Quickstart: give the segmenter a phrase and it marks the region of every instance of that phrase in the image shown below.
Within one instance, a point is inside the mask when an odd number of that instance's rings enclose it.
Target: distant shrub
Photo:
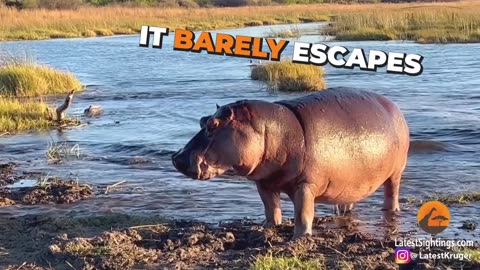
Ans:
[[[79,7],[83,2],[82,0],[25,0],[21,2],[23,8],[36,8],[55,9],[75,9]]]
[[[243,24],[246,26],[259,26],[263,25],[263,22],[261,21],[256,20],[252,21],[246,22]]]
[[[233,7],[244,6],[248,5],[249,1],[247,0],[216,0],[215,3],[216,6]]]
[[[215,6],[233,7],[244,6],[254,6],[267,5],[271,5],[273,2],[270,0],[215,0]]]
[[[201,7],[211,7],[215,5],[215,0],[195,0],[196,3]]]
[[[198,8],[199,6],[200,5],[195,2],[196,1],[190,0],[178,0],[178,6],[182,7],[191,8]]]
[[[85,0],[85,2],[94,5],[103,6],[108,5],[119,4],[123,6],[150,6],[173,7],[181,7],[196,8],[200,6],[195,0]]]
[[[258,80],[266,83],[269,89],[283,91],[317,91],[325,89],[325,82],[323,78],[324,73],[323,68],[312,65],[301,64],[297,64],[290,61],[283,61],[279,62],[273,62],[253,67],[251,71],[251,78],[254,80]]]

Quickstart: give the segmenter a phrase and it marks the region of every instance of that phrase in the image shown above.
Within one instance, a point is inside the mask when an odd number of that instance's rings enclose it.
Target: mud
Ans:
[[[11,189],[6,188],[0,189],[0,207],[16,204],[29,204],[27,205],[55,203],[56,204],[67,204],[94,197],[93,189],[89,186],[80,184],[75,181],[71,180],[50,179],[48,184],[31,187],[27,187]]]
[[[3,221],[2,227],[6,228],[6,232],[0,236],[0,246],[6,250],[7,255],[0,256],[0,261],[7,261],[9,269],[45,269],[233,269],[250,269],[261,256],[286,257],[294,257],[303,260],[322,260],[323,269],[398,269],[393,257],[395,247],[394,238],[399,236],[394,229],[385,231],[384,238],[380,239],[356,230],[354,222],[348,217],[327,217],[315,220],[315,235],[292,241],[293,221],[288,219],[285,224],[274,228],[265,228],[249,220],[242,220],[216,225],[191,221],[165,220],[159,217],[147,217],[120,215],[104,216],[77,218],[55,217],[25,217]],[[427,260],[419,263],[415,269],[459,269],[459,261]],[[480,265],[469,262],[463,262],[462,269],[478,269]],[[331,224],[344,224],[344,226],[333,228]]]
[[[95,216],[79,216],[65,217],[32,215],[13,218],[0,218],[0,269],[16,270],[75,269],[217,269],[277,269],[254,266],[270,258],[295,258],[301,261],[313,261],[319,262],[313,269],[399,269],[394,262],[395,237],[406,238],[408,234],[398,233],[395,226],[382,227],[383,232],[378,233],[373,236],[357,230],[357,225],[350,215],[316,218],[314,226],[314,236],[307,237],[292,241],[293,221],[287,219],[283,225],[272,228],[266,228],[250,220],[240,220],[217,224],[210,224],[192,221],[169,220],[156,216],[136,216],[117,214]],[[0,206],[20,204],[71,203],[92,197],[96,194],[108,194],[117,190],[125,190],[126,181],[122,181],[109,186],[92,188],[74,181],[49,178],[38,181],[39,186],[18,188],[0,188]],[[435,260],[425,260],[418,263],[414,269],[467,269],[480,269],[480,264],[474,262]],[[0,165],[0,177],[6,185],[25,178],[15,168],[15,164]],[[477,229],[470,224],[464,224],[467,230]],[[475,252],[480,252],[478,245]]]
[[[9,162],[9,163],[0,164],[0,188],[6,185],[12,184],[20,180],[24,179],[38,176],[38,174],[36,173],[22,171],[18,171],[17,168],[17,164],[13,162]]]
[[[73,203],[77,201],[94,197],[94,189],[87,185],[83,185],[73,180],[63,180],[56,178],[45,178],[38,180],[38,185],[30,187],[12,188],[4,187],[7,185],[12,184],[18,181],[33,177],[38,177],[38,175],[18,172],[14,163],[10,163],[6,164],[0,165],[0,207],[18,204],[25,204],[29,205],[54,203],[55,204],[64,204]]]
[[[15,182],[15,178],[13,177],[13,173],[15,168],[15,164],[13,163],[9,163],[5,164],[0,164],[0,187],[5,185],[14,183]]]

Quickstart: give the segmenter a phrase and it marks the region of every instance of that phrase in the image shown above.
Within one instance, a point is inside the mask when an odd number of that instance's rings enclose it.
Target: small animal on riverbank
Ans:
[[[100,106],[95,105],[91,105],[86,109],[84,111],[84,116],[89,117],[97,117],[101,115],[104,111],[102,107]]]
[[[176,169],[190,178],[205,180],[222,174],[232,168],[235,173],[255,182],[265,208],[266,226],[282,224],[280,193],[285,193],[293,200],[295,222],[294,239],[312,233],[312,226],[315,202],[330,204],[351,205],[371,195],[383,184],[384,190],[384,198],[383,209],[387,211],[399,211],[399,193],[401,177],[406,165],[409,146],[409,129],[403,114],[393,102],[381,95],[365,91],[338,88],[330,89],[296,99],[279,101],[274,103],[257,100],[244,100],[222,106],[210,117],[203,117],[200,121],[201,130],[181,149],[172,156],[172,162]]]
[[[56,109],[56,119],[59,123],[60,122],[64,119],[65,113],[65,111],[69,109],[70,108],[73,101],[74,91],[73,89],[66,97],[64,103]]]

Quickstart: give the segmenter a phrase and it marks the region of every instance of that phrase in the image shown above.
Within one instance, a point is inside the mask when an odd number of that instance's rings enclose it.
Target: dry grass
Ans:
[[[0,68],[0,96],[36,96],[50,94],[61,94],[70,92],[72,90],[81,90],[82,86],[79,80],[71,73],[57,70],[50,67],[27,63],[16,63],[12,64],[8,64]]]
[[[288,61],[282,61],[278,62],[271,62],[266,64],[253,67],[251,71],[251,78],[254,80],[258,80],[267,84],[267,86],[270,90],[287,91],[317,91],[325,89],[325,82],[323,78],[323,68],[312,65],[298,64]]]
[[[139,32],[142,24],[196,30],[218,29],[223,28],[242,27],[253,23],[260,24],[296,23],[304,21],[324,21],[329,19],[322,11],[325,7],[316,5],[296,5],[293,6],[249,7],[227,8],[198,8],[194,9],[149,7],[122,7],[118,6],[96,7],[82,7],[76,10],[46,10],[42,9],[20,10],[0,7],[0,40],[24,40],[78,37],[106,36],[116,34],[130,34]]]
[[[417,4],[389,5],[377,5],[370,10],[355,14],[351,13],[341,14],[333,19],[334,22],[328,30],[329,33],[335,35],[338,40],[413,40],[422,43],[449,43],[472,42],[480,42],[480,1],[466,1],[455,3]]]
[[[38,9],[20,10],[0,7],[0,40],[40,39],[101,36],[105,35],[138,33],[143,24],[195,30],[204,30],[247,26],[318,21],[326,21],[332,18],[337,23],[328,31],[342,39],[353,39],[357,40],[374,39],[411,39],[423,42],[452,42],[479,41],[480,1],[461,1],[463,2],[444,3],[368,4],[323,4],[276,6],[253,6],[230,8],[194,8],[130,7],[111,6],[103,7],[81,7],[75,10],[48,10]]]
[[[48,161],[51,163],[59,163],[65,160],[72,158],[77,158],[77,160],[80,156],[80,148],[78,144],[71,145],[66,142],[57,142],[52,140],[48,143],[46,156]]]
[[[266,37],[271,38],[295,38],[300,37],[302,33],[301,32],[298,27],[299,26],[291,26],[290,28],[278,29],[280,30],[271,29],[269,33],[267,33]]]

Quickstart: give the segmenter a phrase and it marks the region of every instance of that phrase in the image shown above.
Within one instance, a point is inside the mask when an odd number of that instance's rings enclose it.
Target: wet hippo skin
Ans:
[[[215,113],[200,120],[201,129],[185,146],[172,156],[172,162],[176,169],[190,178],[206,180],[233,169],[235,173],[255,182],[259,193],[265,207],[266,225],[279,225],[282,219],[280,200],[280,192],[286,193],[294,203],[295,227],[294,238],[312,233],[312,226],[315,202],[328,204],[349,205],[364,199],[373,193],[383,184],[384,188],[384,209],[388,211],[400,210],[398,200],[401,177],[406,164],[409,145],[409,131],[405,118],[397,106],[387,98],[371,92],[341,88],[326,90],[295,99],[280,101],[274,103],[257,100],[244,100],[218,107]]]

